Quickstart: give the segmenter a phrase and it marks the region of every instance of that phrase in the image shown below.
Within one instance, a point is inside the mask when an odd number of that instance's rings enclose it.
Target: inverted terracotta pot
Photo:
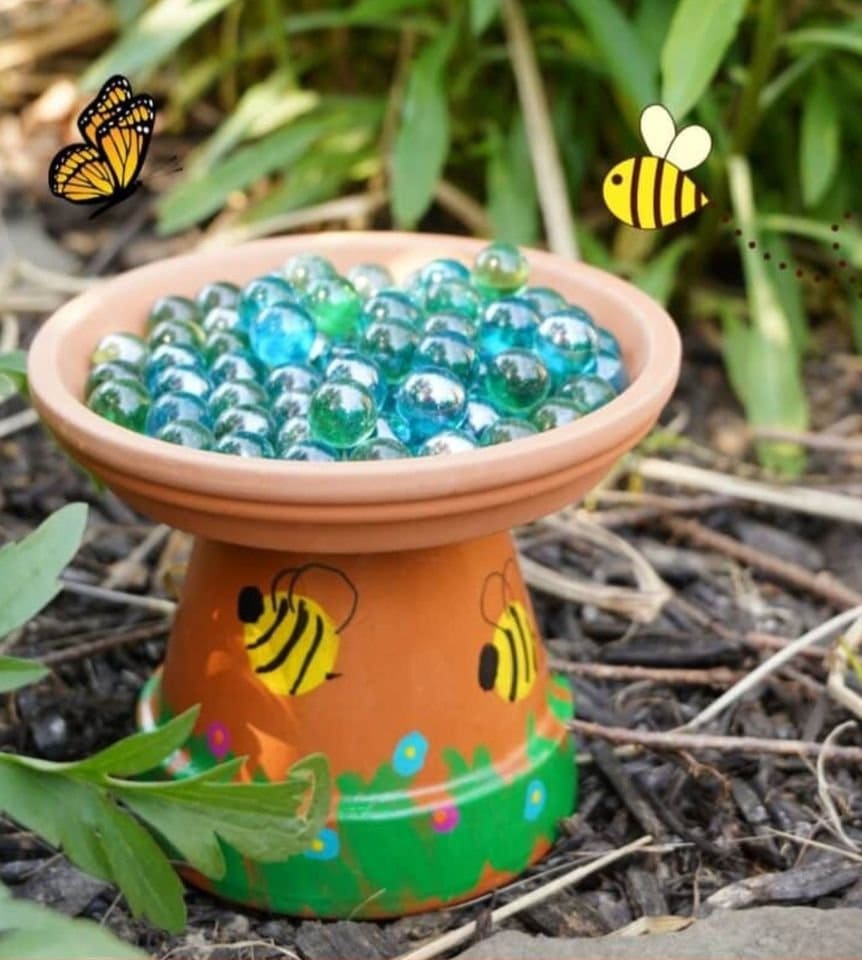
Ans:
[[[217,883],[198,881],[226,897],[279,911],[327,916],[387,916],[460,901],[507,881],[548,849],[557,821],[575,808],[575,769],[565,720],[572,710],[567,687],[550,677],[508,529],[575,501],[651,428],[677,380],[680,342],[668,314],[637,289],[602,271],[530,250],[531,283],[551,286],[592,313],[620,342],[632,385],[610,404],[571,425],[516,442],[455,455],[395,461],[318,463],[251,460],[185,449],[132,433],[91,413],[81,401],[91,352],[104,333],[121,330],[142,332],[151,301],[165,293],[192,295],[217,278],[243,283],[305,250],[326,255],[342,272],[358,262],[384,262],[399,279],[434,256],[471,260],[482,242],[454,237],[389,233],[331,233],[265,241],[155,263],[99,285],[59,310],[41,329],[30,350],[29,373],[33,403],[66,451],[132,505],[159,520],[198,535],[163,669],[141,694],[140,723],[147,729],[198,703],[202,711],[193,738],[166,773],[187,776],[230,756],[247,756],[242,777],[277,781],[294,761],[314,751],[326,754],[336,782],[330,821],[310,851],[278,864],[251,864],[228,849],[229,873]]]

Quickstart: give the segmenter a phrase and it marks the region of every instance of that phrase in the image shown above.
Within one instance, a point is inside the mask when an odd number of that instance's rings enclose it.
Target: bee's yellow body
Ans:
[[[486,690],[494,690],[501,698],[510,702],[516,702],[527,696],[535,683],[537,672],[537,660],[536,641],[524,606],[518,601],[508,603],[496,622],[491,642],[483,647],[480,655],[479,678],[480,686]]]
[[[653,156],[640,156],[619,162],[605,177],[603,188],[604,201],[611,213],[624,223],[639,229],[654,229],[671,225],[696,212],[708,204],[709,200],[694,181],[668,160]]]

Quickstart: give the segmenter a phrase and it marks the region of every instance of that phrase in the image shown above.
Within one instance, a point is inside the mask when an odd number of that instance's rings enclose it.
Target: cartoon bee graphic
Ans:
[[[274,576],[268,596],[256,586],[245,586],[239,592],[237,602],[237,617],[244,626],[244,644],[252,669],[269,690],[282,696],[299,696],[310,692],[339,674],[333,672],[338,656],[342,632],[354,616],[358,600],[356,588],[343,571],[321,564],[311,563],[297,568],[282,570]],[[299,579],[311,570],[320,570],[340,578],[350,591],[350,609],[339,626],[317,601],[296,591]],[[279,583],[290,576],[287,590],[279,590]]]
[[[480,687],[486,691],[493,691],[505,701],[514,702],[521,700],[529,694],[535,682],[537,674],[537,643],[525,608],[522,603],[511,598],[511,589],[506,574],[507,567],[514,566],[514,560],[509,558],[502,571],[489,574],[483,586],[481,601],[482,618],[493,628],[492,639],[481,648],[479,659],[478,678]],[[499,580],[502,591],[502,610],[495,619],[488,615],[487,606],[491,585]]]
[[[639,229],[650,230],[671,225],[700,210],[709,203],[709,199],[685,172],[703,163],[710,153],[712,142],[710,134],[700,125],[690,125],[677,132],[673,117],[663,105],[654,104],[645,108],[640,117],[641,135],[651,156],[638,156],[621,161],[606,175],[603,185],[603,198],[608,209],[619,221]]]

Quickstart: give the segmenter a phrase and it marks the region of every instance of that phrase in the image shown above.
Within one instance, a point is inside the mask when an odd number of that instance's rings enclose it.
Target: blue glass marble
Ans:
[[[206,425],[209,417],[208,410],[206,403],[198,397],[189,394],[177,393],[164,393],[151,403],[146,419],[145,432],[154,437],[166,424],[179,420],[195,421]]]
[[[377,418],[377,408],[371,392],[359,383],[351,381],[327,381],[312,394],[308,414],[309,431],[313,440],[340,450],[353,447],[373,434]]]
[[[412,456],[410,449],[405,444],[394,438],[378,436],[367,440],[356,446],[350,453],[350,460],[385,460],[407,458]]]
[[[527,413],[546,398],[551,388],[551,379],[548,370],[539,358],[529,350],[514,349],[501,352],[489,362],[485,383],[487,394],[496,408],[509,413],[518,414]]]
[[[533,310],[542,318],[565,309],[568,305],[566,299],[552,288],[539,286],[529,286],[519,292],[518,296],[529,303]]]
[[[310,435],[306,417],[295,417],[287,419],[276,432],[275,441],[275,447],[279,451],[296,443],[310,439]]]
[[[330,338],[318,330],[309,352],[307,360],[308,364],[321,372],[331,359],[333,344]]]
[[[456,280],[462,282],[470,282],[470,269],[458,260],[447,258],[438,258],[428,262],[419,269],[417,278],[428,286],[447,281]]]
[[[476,350],[459,337],[443,334],[431,334],[419,342],[414,358],[414,365],[436,367],[450,371],[463,383],[470,382],[476,370],[478,360]]]
[[[446,371],[431,369],[411,371],[399,386],[396,398],[396,407],[399,414],[410,426],[412,436],[419,440],[423,440],[443,430],[458,428],[466,417],[466,391],[462,382]]]
[[[275,304],[288,303],[296,303],[299,298],[297,291],[291,284],[281,278],[270,275],[254,279],[243,289],[239,302],[238,310],[240,318],[241,329],[247,331],[251,322],[260,311]]]
[[[478,397],[468,397],[466,417],[463,426],[477,438],[485,428],[499,420],[500,416],[491,404]]]
[[[267,377],[265,385],[267,392],[273,397],[284,392],[300,391],[310,393],[322,382],[322,375],[311,366],[304,364],[287,364],[273,368]]]
[[[463,452],[476,449],[477,444],[468,434],[460,430],[450,429],[436,433],[419,446],[416,452],[417,456],[430,456]]]
[[[583,375],[574,378],[565,384],[560,392],[561,396],[568,398],[573,404],[580,414],[586,414],[598,409],[617,397],[617,392],[611,384],[597,375]]]
[[[151,392],[155,397],[167,393],[181,393],[195,396],[203,400],[207,398],[211,390],[211,384],[206,374],[199,370],[180,367],[167,367],[155,374],[151,382]]]
[[[196,323],[176,320],[165,320],[157,323],[151,330],[148,337],[148,343],[151,349],[163,343],[169,343],[187,346],[193,349],[198,349],[204,341],[204,334],[202,330]]]
[[[173,344],[161,344],[153,350],[146,364],[145,374],[148,385],[153,384],[158,376],[163,370],[173,367],[187,368],[203,372],[203,368],[199,354],[195,351],[187,347]]]
[[[533,349],[540,321],[539,316],[527,301],[519,297],[506,297],[491,302],[484,310],[478,336],[479,348],[484,358],[490,358],[505,350],[516,348]]]
[[[149,332],[157,323],[166,320],[176,320],[196,323],[199,319],[199,312],[196,303],[188,298],[181,296],[170,295],[158,298],[154,303],[149,313],[146,327]]]
[[[395,439],[404,444],[409,446],[413,438],[410,426],[395,409],[387,409],[383,415],[378,418],[375,430],[377,437]]]
[[[247,352],[249,347],[247,337],[242,333],[225,330],[216,330],[206,336],[202,350],[203,356],[207,363],[211,365],[221,355],[227,353],[238,353]]]
[[[596,361],[595,375],[610,384],[618,393],[622,393],[629,384],[628,374],[621,357],[599,351]]]
[[[243,434],[226,434],[215,441],[212,448],[214,452],[222,453],[249,458],[271,458],[275,455],[268,440]]]
[[[297,291],[306,292],[321,281],[335,276],[337,272],[331,262],[325,258],[314,254],[305,253],[293,256],[287,261],[282,269],[284,276]]]
[[[241,291],[238,285],[225,281],[217,281],[205,285],[198,292],[195,299],[200,315],[205,316],[215,308],[233,308],[238,307]]]
[[[476,322],[467,318],[455,314],[437,313],[427,317],[423,330],[426,335],[443,334],[459,337],[468,343],[473,343],[478,333],[478,326]]]
[[[351,283],[359,296],[365,301],[383,290],[394,285],[394,278],[388,269],[381,265],[370,263],[355,265],[347,272],[347,278]]]
[[[325,371],[326,381],[350,381],[358,383],[365,387],[372,395],[378,407],[382,406],[387,396],[388,386],[380,370],[373,361],[354,351],[336,357],[331,360]]]
[[[211,450],[215,441],[211,432],[204,424],[191,420],[177,420],[164,425],[155,435],[156,439],[199,450]]]
[[[126,362],[117,360],[100,363],[91,368],[85,387],[85,397],[89,397],[95,388],[104,382],[114,380],[139,380],[140,372],[138,368]]]
[[[479,287],[502,293],[513,292],[526,284],[529,274],[529,265],[526,259],[517,248],[511,244],[500,242],[495,242],[482,249],[476,256],[474,264],[473,277],[475,284]]]
[[[536,349],[557,382],[564,382],[575,374],[592,372],[596,370],[597,347],[597,333],[588,313],[576,307],[570,307],[563,311],[549,315],[541,321],[536,339]]]
[[[601,327],[596,327],[597,341],[597,348],[599,352],[619,357],[621,354],[619,344],[616,338],[608,329]]]
[[[451,313],[472,319],[478,317],[483,307],[483,297],[468,281],[446,280],[428,285],[425,300],[425,308],[428,313]]]
[[[143,339],[133,334],[119,332],[105,335],[99,341],[91,356],[91,364],[96,365],[116,361],[121,361],[139,370],[144,368],[148,362],[150,351]]]
[[[235,381],[225,381],[214,389],[208,398],[208,405],[213,419],[217,419],[224,411],[234,407],[243,406],[264,406],[269,402],[265,391],[259,384],[252,380],[237,380]]]
[[[485,427],[479,437],[480,446],[490,446],[512,441],[537,434],[537,429],[529,422],[519,418],[501,418]]]
[[[327,462],[336,461],[338,457],[335,451],[322,444],[310,441],[299,441],[279,450],[279,459],[318,462]]]
[[[404,323],[392,320],[376,320],[367,327],[362,336],[362,352],[370,358],[382,372],[385,378],[391,383],[399,381],[409,370],[413,355],[420,339],[418,333]]]
[[[251,353],[243,351],[224,353],[217,357],[210,367],[210,375],[213,383],[217,385],[230,380],[249,380],[260,381],[262,372],[260,365]]]
[[[582,412],[574,401],[568,397],[554,397],[547,400],[534,410],[531,416],[532,423],[539,431],[545,431],[566,425],[580,418]]]
[[[345,278],[335,275],[318,282],[308,290],[305,301],[305,305],[313,316],[317,329],[335,341],[348,341],[356,338],[359,331],[359,320],[362,301],[350,282]]]
[[[242,405],[224,410],[214,422],[213,432],[217,438],[230,434],[238,434],[252,437],[262,441],[268,441],[272,430],[270,418],[265,408],[251,405]]]
[[[423,321],[423,314],[419,305],[407,294],[401,291],[386,289],[371,297],[363,306],[360,318],[360,328],[364,331],[373,323],[381,321],[394,321],[399,322],[415,330],[419,330]]]
[[[240,334],[244,333],[244,325],[236,308],[224,306],[217,306],[210,310],[204,317],[201,324],[203,331],[207,334],[223,330]]]
[[[311,315],[301,306],[290,304],[274,304],[259,311],[249,322],[248,336],[251,348],[257,358],[270,368],[276,366],[293,363],[300,363],[306,360],[315,337],[316,329]]]
[[[269,408],[272,417],[275,423],[280,425],[291,419],[299,417],[307,417],[310,406],[312,393],[307,391],[292,391],[288,390],[275,395]]]

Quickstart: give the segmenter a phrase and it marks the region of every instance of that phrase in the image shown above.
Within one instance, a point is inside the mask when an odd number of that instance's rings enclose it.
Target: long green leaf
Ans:
[[[535,242],[538,232],[538,205],[534,178],[525,128],[521,114],[516,112],[508,136],[504,137],[495,127],[491,129],[488,139],[488,158],[486,176],[488,200],[488,210],[495,238],[517,244],[530,245]]]
[[[51,671],[36,661],[4,656],[0,656],[0,693],[8,692],[39,681]]]
[[[799,161],[803,200],[806,207],[815,206],[825,195],[837,171],[840,149],[840,121],[835,91],[824,73],[819,72],[807,90],[804,98],[800,134],[800,157]]]
[[[16,393],[27,393],[27,377],[26,373],[27,359],[26,351],[18,350],[0,355],[0,402]]]
[[[810,47],[824,47],[838,51],[846,51],[862,56],[862,34],[857,25],[856,29],[852,29],[821,27],[803,28],[784,35],[781,41],[791,49]]]
[[[454,38],[454,32],[451,25],[424,48],[412,64],[405,94],[401,120],[394,144],[391,161],[391,185],[393,214],[398,225],[405,228],[413,228],[430,205],[438,181],[442,173],[449,147],[449,118],[446,91],[445,66]]]
[[[662,90],[661,101],[678,121],[693,107],[712,80],[736,34],[747,5],[747,0],[681,0],[676,9],[661,53]]]
[[[22,625],[51,601],[61,589],[58,577],[79,548],[86,524],[87,508],[85,504],[75,503],[63,507],[42,523],[39,528],[17,543],[10,543],[0,549],[0,637]]]
[[[500,0],[470,0],[470,20],[471,30],[474,36],[479,36],[487,29],[498,14],[500,5]]]
[[[693,244],[693,238],[689,236],[679,237],[650,259],[637,274],[635,280],[638,287],[662,305],[666,305],[672,294],[678,278],[678,269],[680,261]]]

